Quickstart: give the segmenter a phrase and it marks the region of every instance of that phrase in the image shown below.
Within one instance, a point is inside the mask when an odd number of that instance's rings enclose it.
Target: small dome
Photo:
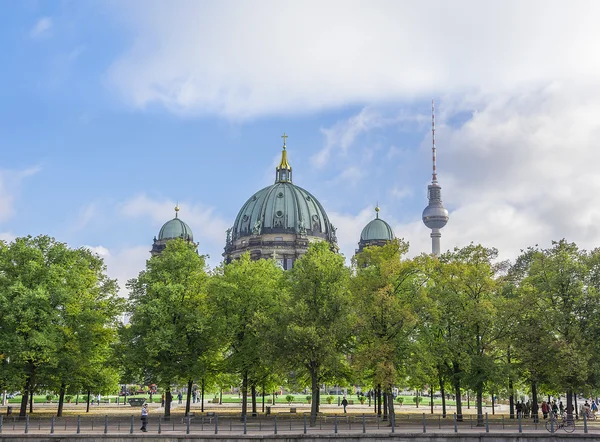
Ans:
[[[193,241],[193,234],[190,227],[187,224],[176,217],[164,224],[160,231],[158,236],[158,240],[171,239],[178,238],[182,238],[189,241]]]
[[[390,241],[394,239],[394,234],[389,224],[380,218],[376,218],[369,222],[362,230],[360,240],[363,241],[370,241],[377,240]]]

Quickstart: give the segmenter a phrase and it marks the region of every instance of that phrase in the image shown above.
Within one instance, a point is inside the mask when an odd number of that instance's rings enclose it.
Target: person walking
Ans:
[[[143,432],[147,432],[148,413],[148,404],[144,404],[142,407],[141,414],[141,419],[142,425],[140,429]]]
[[[347,397],[344,397],[341,403],[344,409],[344,413],[347,413],[346,408],[348,404],[348,402],[346,398]]]

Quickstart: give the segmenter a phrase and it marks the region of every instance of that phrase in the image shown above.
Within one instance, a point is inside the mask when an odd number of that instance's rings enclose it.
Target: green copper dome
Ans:
[[[241,237],[263,234],[292,233],[320,237],[335,242],[335,232],[321,204],[314,196],[304,189],[293,184],[289,181],[280,180],[274,184],[258,191],[244,204],[237,216],[232,229],[232,239],[235,240]]]
[[[175,209],[176,213],[176,217],[164,224],[161,229],[158,236],[158,240],[172,239],[177,238],[182,238],[189,241],[193,241],[193,234],[190,227],[186,223],[182,221],[178,217],[178,213],[179,209],[177,206]]]
[[[377,218],[369,222],[362,230],[360,240],[363,241],[373,241],[377,240],[382,241],[390,241],[394,239],[394,234],[389,224],[383,220],[379,218],[378,211],[379,213],[379,209],[377,206],[376,210],[377,214]]]

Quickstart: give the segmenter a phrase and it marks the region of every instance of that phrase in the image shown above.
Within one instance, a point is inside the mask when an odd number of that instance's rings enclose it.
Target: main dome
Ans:
[[[260,190],[247,200],[239,212],[232,228],[232,240],[247,236],[268,234],[291,233],[320,237],[331,241],[333,230],[327,214],[318,200],[310,193],[304,189],[289,182],[279,182]]]
[[[336,229],[331,223],[321,203],[308,191],[292,183],[292,168],[288,162],[285,142],[287,135],[283,134],[284,141],[281,160],[277,167],[275,183],[256,192],[245,202],[236,217],[233,225],[226,233],[226,243],[223,255],[228,263],[246,253],[250,253],[251,259],[273,259],[284,269],[291,269],[296,259],[306,253],[311,243],[317,241],[327,241],[330,245],[331,249],[337,251]]]

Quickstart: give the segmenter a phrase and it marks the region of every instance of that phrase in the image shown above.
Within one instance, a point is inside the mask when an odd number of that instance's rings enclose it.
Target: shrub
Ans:
[[[50,394],[46,395],[46,398],[48,402],[51,402],[54,398],[55,396],[53,394]]]
[[[421,403],[422,399],[422,397],[420,396],[415,396],[413,397],[413,401],[416,405],[417,404]]]
[[[312,396],[308,395],[310,396],[306,396],[306,400],[308,404],[310,404],[312,400]]]
[[[401,405],[403,404],[404,400],[405,399],[401,396],[398,396],[396,399],[397,402]]]
[[[73,397],[72,395],[67,395],[63,398],[68,402],[66,403],[70,403]]]
[[[332,396],[328,396],[327,395],[326,400],[328,404],[332,404],[333,403],[334,397]]]
[[[286,398],[285,398],[289,405],[291,405],[291,404],[294,400],[294,396],[292,395],[287,395]]]

